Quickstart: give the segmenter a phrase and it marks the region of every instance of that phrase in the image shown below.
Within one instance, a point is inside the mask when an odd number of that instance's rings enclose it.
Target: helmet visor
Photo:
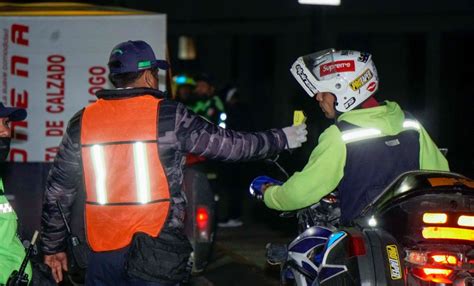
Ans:
[[[337,75],[336,73],[327,71],[325,66],[334,63],[334,57],[335,49],[327,49],[321,51],[299,57],[293,64],[290,70],[295,78],[308,94],[312,97],[317,93],[328,89],[323,82],[324,81]],[[323,73],[319,72],[324,68]]]

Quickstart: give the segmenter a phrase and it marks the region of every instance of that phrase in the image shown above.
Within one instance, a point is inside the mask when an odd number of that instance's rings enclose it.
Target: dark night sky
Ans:
[[[242,96],[251,107],[256,129],[283,126],[291,122],[293,109],[304,109],[309,116],[310,141],[302,150],[295,152],[291,159],[296,170],[302,167],[317,141],[317,137],[329,123],[323,118],[317,106],[296,83],[288,71],[291,64],[298,56],[329,47],[344,49],[364,50],[372,53],[379,72],[381,87],[377,98],[395,100],[404,108],[418,117],[440,147],[449,147],[449,159],[453,170],[472,177],[474,173],[474,153],[471,148],[474,130],[472,116],[474,101],[472,82],[474,62],[474,2],[470,0],[441,1],[420,0],[416,1],[342,0],[341,7],[323,7],[300,5],[297,0],[223,1],[210,0],[164,1],[101,0],[97,1],[77,1],[159,12],[168,14],[168,42],[172,63],[176,72],[188,72],[207,71],[217,76],[220,84],[231,82],[239,86]],[[180,35],[190,35],[196,40],[198,57],[195,61],[179,61],[176,56],[177,42]]]

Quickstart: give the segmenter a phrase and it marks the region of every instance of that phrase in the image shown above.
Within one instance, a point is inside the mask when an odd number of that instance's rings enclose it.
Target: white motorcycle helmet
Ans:
[[[300,57],[294,62],[290,70],[292,74],[309,95],[312,97],[319,92],[331,92],[336,98],[335,109],[339,112],[343,113],[351,110],[358,106],[375,93],[378,89],[379,82],[376,68],[372,60],[371,54],[357,51],[345,50],[337,51],[333,49],[328,49]]]

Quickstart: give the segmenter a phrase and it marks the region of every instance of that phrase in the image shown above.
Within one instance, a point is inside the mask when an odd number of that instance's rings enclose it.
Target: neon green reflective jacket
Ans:
[[[336,189],[344,176],[347,152],[346,143],[343,139],[343,135],[336,125],[331,125],[320,135],[318,144],[312,153],[307,164],[301,172],[296,172],[281,186],[273,186],[267,189],[264,196],[265,204],[270,208],[280,210],[295,210],[309,206],[317,202],[323,197]],[[344,121],[362,128],[378,129],[382,132],[376,136],[398,135],[404,128],[405,115],[397,103],[386,101],[384,105],[372,108],[358,109],[341,114],[338,118],[338,122]],[[426,131],[420,124],[416,123],[419,136],[419,165],[421,169],[449,171],[448,163]]]
[[[190,107],[191,110],[197,114],[207,119],[211,122],[215,124],[219,124],[219,119],[220,113],[224,112],[224,105],[222,101],[219,97],[215,95],[210,98],[204,100],[200,100],[195,103],[195,105]]]
[[[4,189],[2,180],[0,178],[0,284],[6,284],[7,281],[11,273],[15,270],[19,270],[22,262],[26,254],[25,249],[17,235],[17,216],[10,204],[4,195]],[[26,269],[30,282],[31,281],[32,275],[32,270],[29,262]]]

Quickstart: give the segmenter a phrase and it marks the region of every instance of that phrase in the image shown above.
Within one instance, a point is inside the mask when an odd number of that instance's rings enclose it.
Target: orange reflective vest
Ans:
[[[159,158],[158,142],[158,120],[159,116],[158,105],[161,100],[149,95],[129,98],[108,100],[101,99],[86,108],[83,113],[81,127],[81,149],[86,195],[85,218],[87,239],[90,246],[94,251],[108,251],[122,248],[130,244],[135,233],[143,232],[155,237],[160,233],[167,217],[170,205],[170,196],[168,182]]]

